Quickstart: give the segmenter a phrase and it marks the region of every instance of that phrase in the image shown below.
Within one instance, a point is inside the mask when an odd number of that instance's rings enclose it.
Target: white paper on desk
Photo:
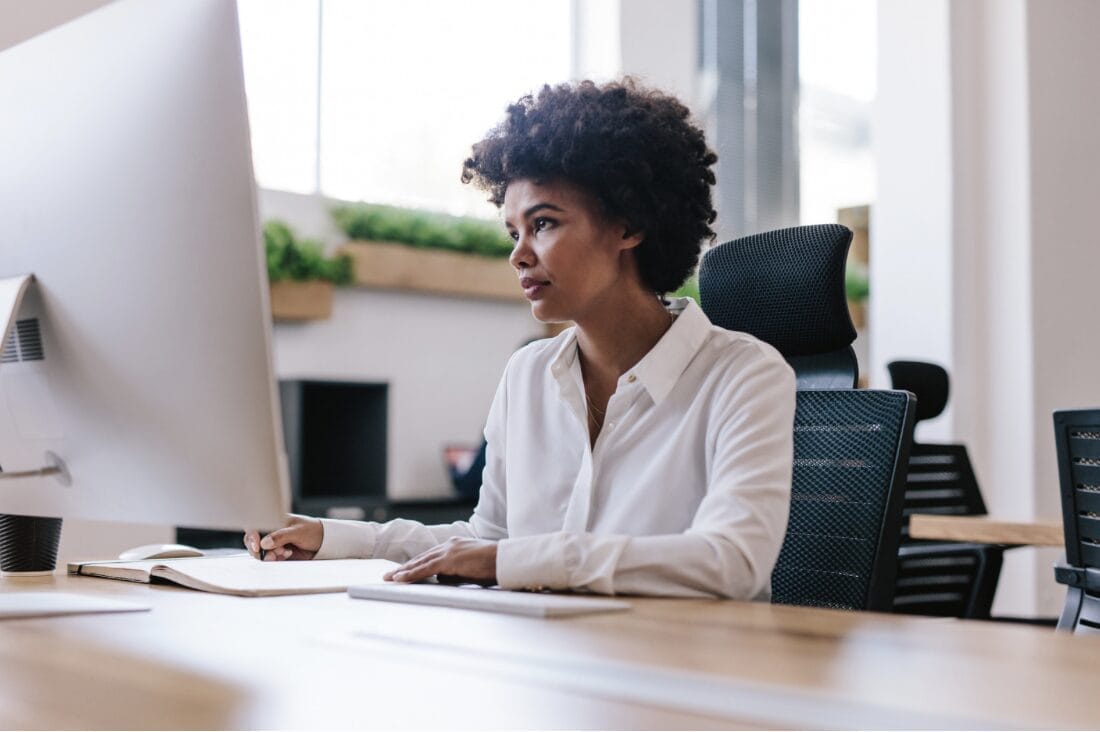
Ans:
[[[15,591],[0,593],[0,619],[10,619],[78,614],[146,611],[151,609],[149,605],[91,595],[41,591]]]

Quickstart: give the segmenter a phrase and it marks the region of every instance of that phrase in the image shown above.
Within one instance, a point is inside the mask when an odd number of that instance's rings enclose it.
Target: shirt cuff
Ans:
[[[376,540],[376,526],[370,523],[358,521],[327,519],[321,519],[323,530],[322,544],[314,557],[314,560],[352,558],[373,558]]]
[[[507,589],[566,589],[570,588],[566,558],[566,537],[559,534],[544,534],[525,537],[502,539],[497,544],[496,572],[498,586]]]

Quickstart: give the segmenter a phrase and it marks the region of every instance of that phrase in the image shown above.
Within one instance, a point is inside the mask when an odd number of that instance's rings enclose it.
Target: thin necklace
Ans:
[[[590,415],[597,419],[597,421],[602,421],[605,411],[596,407],[591,397],[586,390],[586,399]]]

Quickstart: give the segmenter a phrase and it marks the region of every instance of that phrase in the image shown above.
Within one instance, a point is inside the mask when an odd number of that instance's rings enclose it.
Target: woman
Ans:
[[[716,328],[690,298],[666,303],[662,295],[679,287],[695,268],[703,239],[713,239],[711,189],[716,158],[680,101],[629,81],[599,86],[590,82],[549,87],[510,106],[504,121],[475,146],[461,177],[488,191],[515,243],[510,259],[535,317],[544,322],[573,321],[575,327],[521,349],[510,359],[490,410],[486,431],[487,457],[479,503],[469,521],[431,527],[403,519],[381,524],[292,516],[288,526],[262,538],[248,531],[245,546],[269,560],[379,556],[405,563],[386,578],[409,583],[435,575],[513,588],[576,589],[602,593],[768,598],[770,575],[784,537],[790,497],[795,377],[777,351],[747,335]]]

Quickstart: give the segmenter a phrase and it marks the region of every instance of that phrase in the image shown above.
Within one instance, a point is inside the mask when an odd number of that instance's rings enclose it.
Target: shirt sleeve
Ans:
[[[499,585],[508,588],[582,589],[597,593],[748,599],[770,598],[770,576],[784,538],[789,511],[793,460],[793,426],[795,402],[794,372],[778,355],[763,354],[742,371],[734,386],[720,397],[709,431],[715,436],[706,492],[687,531],[681,534],[637,536],[563,532],[505,539],[498,546],[497,573]]]
[[[405,519],[396,519],[383,523],[327,519],[321,519],[324,530],[322,544],[314,559],[361,558],[381,558],[403,562],[453,537],[498,540],[507,536],[506,524],[504,450],[504,417],[506,405],[507,368],[494,397],[485,431],[486,458],[479,501],[470,520],[437,525],[428,525]]]

